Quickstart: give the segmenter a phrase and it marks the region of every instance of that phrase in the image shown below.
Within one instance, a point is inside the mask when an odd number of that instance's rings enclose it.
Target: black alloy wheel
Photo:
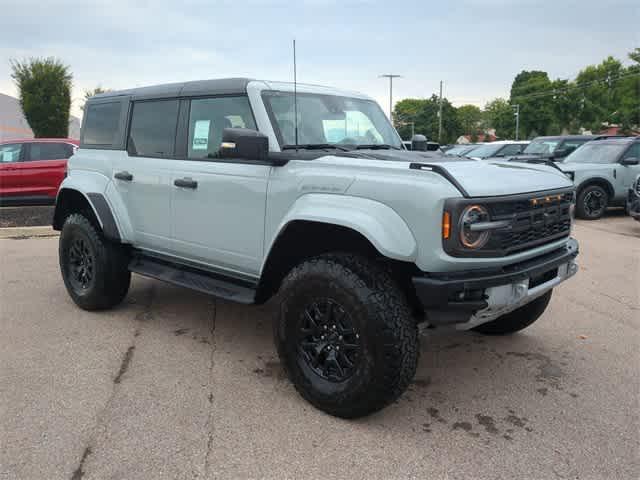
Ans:
[[[86,239],[79,235],[71,242],[68,253],[69,259],[70,275],[69,279],[74,288],[79,294],[85,291],[91,287],[95,279],[94,274],[95,255]]]
[[[328,298],[321,298],[310,303],[303,311],[300,323],[298,345],[298,360],[306,363],[313,372],[324,379],[333,382],[342,382],[350,378],[356,369],[360,354],[360,336],[354,327],[350,314],[335,300]]]

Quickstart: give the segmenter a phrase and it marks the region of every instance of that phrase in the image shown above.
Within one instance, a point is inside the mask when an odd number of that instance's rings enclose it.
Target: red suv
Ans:
[[[73,155],[78,146],[78,141],[71,139],[38,139],[17,140],[0,142],[0,204],[54,204],[58,188],[65,176],[67,160]]]

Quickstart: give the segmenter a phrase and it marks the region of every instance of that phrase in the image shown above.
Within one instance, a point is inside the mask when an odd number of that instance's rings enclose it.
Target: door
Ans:
[[[220,158],[218,154],[224,128],[234,127],[255,129],[255,123],[247,97],[242,96],[194,99],[185,103],[184,139],[186,143],[185,160],[175,160],[173,169],[172,202],[173,234],[175,252],[194,262],[204,264],[227,273],[254,276],[258,275],[263,253],[264,220],[267,184],[271,167],[267,163]]]
[[[170,185],[172,164],[174,155],[178,105],[178,100],[153,100],[133,102],[127,142],[127,151],[119,151],[114,156],[112,175],[115,189],[120,197],[134,234],[134,246],[166,254],[170,246],[171,228],[171,190]]]
[[[20,170],[18,168],[18,164],[21,160],[25,149],[24,144],[18,143],[8,144],[0,145],[0,197],[17,197],[22,195],[22,190]]]
[[[24,160],[19,166],[21,171],[24,191],[25,195],[36,197],[48,197],[54,200],[60,184],[64,178],[67,160],[73,155],[73,148],[72,144],[52,142],[30,142],[27,147]]]
[[[640,174],[640,165],[622,165],[617,169],[620,176],[623,190],[622,195],[626,198],[628,190],[630,189],[637,175]],[[625,159],[634,158],[640,161],[640,142],[635,141],[620,159]]]

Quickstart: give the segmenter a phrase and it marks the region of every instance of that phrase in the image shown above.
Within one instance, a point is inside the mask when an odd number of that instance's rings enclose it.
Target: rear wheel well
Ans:
[[[56,230],[61,230],[67,217],[74,213],[79,213],[89,220],[95,228],[101,231],[101,226],[89,202],[85,196],[77,190],[69,189],[64,189],[59,192],[56,203],[53,220],[53,228]]]
[[[277,292],[283,279],[290,270],[305,260],[331,252],[338,252],[355,253],[383,265],[405,293],[412,309],[421,311],[421,306],[410,278],[418,272],[418,268],[413,263],[394,260],[382,255],[366,237],[353,229],[333,224],[318,222],[297,220],[288,224],[275,241],[266,261],[258,288],[256,300],[259,304],[266,301]]]

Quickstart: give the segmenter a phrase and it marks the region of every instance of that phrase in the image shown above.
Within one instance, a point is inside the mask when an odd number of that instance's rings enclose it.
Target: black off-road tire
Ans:
[[[527,304],[507,314],[492,321],[473,328],[473,331],[488,335],[506,335],[514,333],[526,328],[535,322],[545,311],[550,301],[552,294],[552,289],[551,290]]]
[[[281,300],[279,315],[274,322],[274,336],[279,355],[291,381],[300,394],[315,407],[337,417],[354,418],[365,416],[383,408],[398,398],[410,384],[414,376],[419,356],[419,343],[417,327],[404,294],[385,270],[371,261],[357,255],[336,253],[325,255],[305,261],[290,272],[284,280],[280,290]],[[332,311],[338,310],[341,319],[347,319],[354,326],[350,339],[358,346],[353,349],[355,361],[349,369],[351,375],[346,379],[327,378],[316,372],[302,349],[301,330],[308,307],[323,299],[333,302]]]
[[[90,220],[81,214],[76,213],[68,216],[65,221],[60,235],[59,246],[59,262],[62,276],[69,295],[78,306],[86,310],[100,310],[110,308],[120,303],[125,297],[129,288],[131,275],[128,269],[128,256],[124,247],[106,240],[100,231],[94,226]],[[77,255],[79,244],[86,253],[87,261],[83,262],[91,265],[91,278],[84,286],[85,276],[80,281],[75,274],[78,268]]]
[[[604,214],[608,205],[609,199],[608,194],[604,188],[598,185],[591,185],[584,188],[579,192],[576,203],[576,214],[578,218],[588,220],[596,220],[602,217]],[[603,207],[596,211],[592,211],[589,202],[590,196],[596,196],[603,205]]]

